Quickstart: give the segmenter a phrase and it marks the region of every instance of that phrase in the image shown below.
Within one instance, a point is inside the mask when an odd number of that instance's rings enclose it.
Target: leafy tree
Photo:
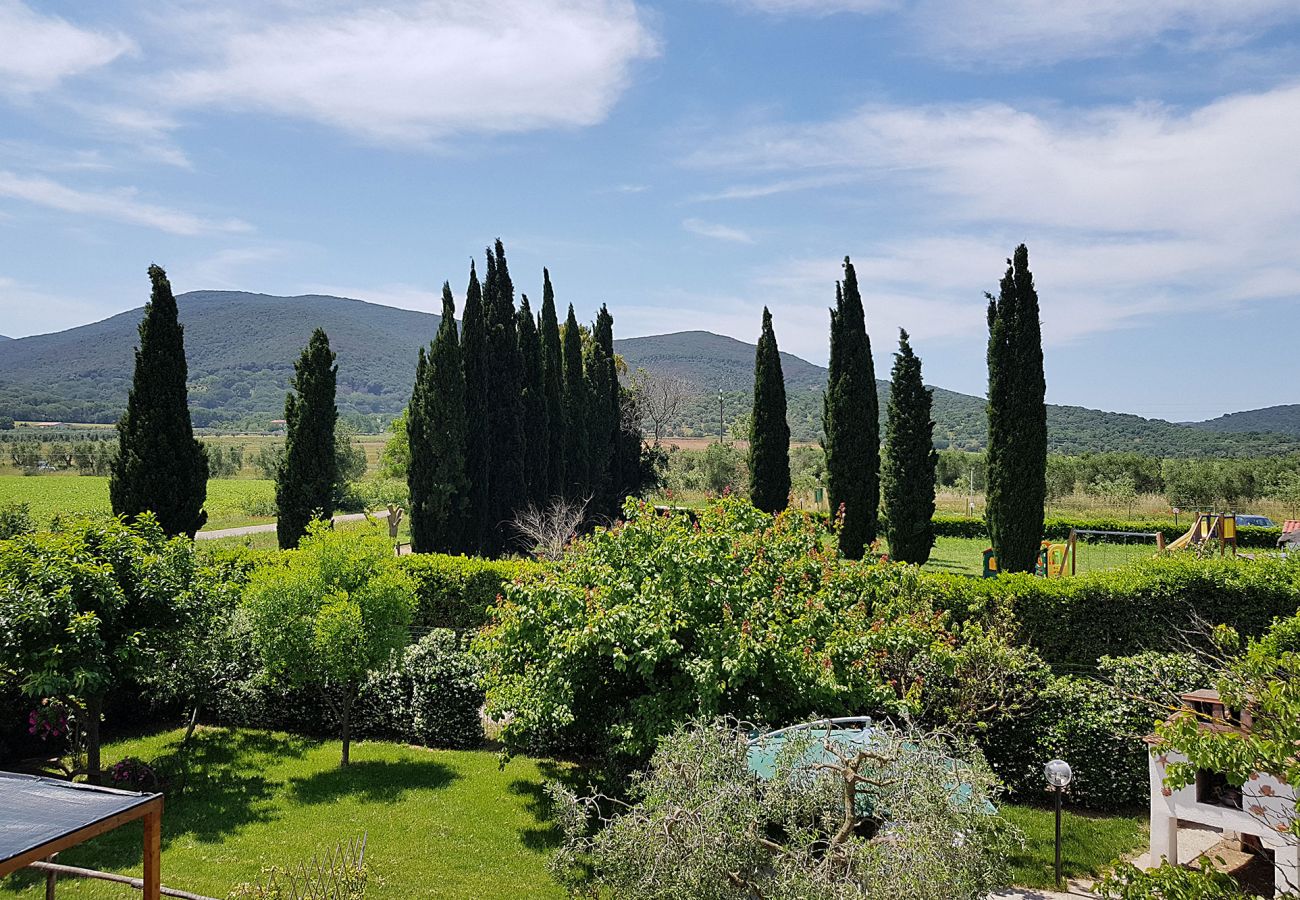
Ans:
[[[553,290],[548,270],[544,269],[543,298],[540,319],[539,333],[543,379],[543,392],[548,424],[546,499],[563,495],[565,487],[565,432],[564,375],[563,354]]]
[[[411,548],[417,552],[454,552],[461,547],[460,529],[469,486],[466,476],[465,448],[467,431],[464,375],[453,298],[448,283],[443,286],[442,323],[427,356],[421,347],[417,369],[416,382],[409,408],[408,435],[410,446],[410,464],[408,475],[411,509]]]
[[[877,536],[879,505],[879,411],[870,343],[865,324],[865,316],[854,268],[845,256],[843,281],[836,286],[836,307],[831,314],[831,337],[828,384],[824,402],[823,420],[829,502],[833,513],[843,516],[838,533],[841,553],[858,560]]]
[[[583,343],[581,330],[576,320],[572,304],[570,303],[562,337],[564,386],[565,434],[565,494],[571,499],[586,499],[590,493],[590,477],[587,435],[587,390],[583,370]]]
[[[86,738],[88,780],[97,784],[100,778],[100,724],[106,694],[131,680],[139,680],[155,669],[155,661],[185,627],[196,601],[194,546],[188,539],[168,539],[152,513],[143,513],[132,523],[117,521],[78,522],[59,531],[20,535],[0,545],[0,674],[14,679],[25,695],[36,698],[56,698],[72,707]]]
[[[381,454],[379,462],[379,473],[381,477],[392,479],[402,479],[406,478],[410,461],[410,448],[407,430],[409,411],[405,409],[392,421],[387,429],[390,435]]]
[[[932,392],[923,384],[920,359],[914,355],[906,331],[900,329],[900,341],[893,367],[888,410],[882,484],[889,547],[892,558],[922,566],[928,559],[934,542],[935,476],[938,455],[933,446]]]
[[[492,437],[489,413],[493,370],[488,343],[488,325],[481,286],[472,261],[462,322],[462,358],[465,375],[466,473],[469,485],[463,541],[466,552],[473,554],[482,553],[488,549],[492,519],[491,498],[492,465],[490,447]]]
[[[13,418],[9,416],[0,416],[0,431],[10,431],[15,429],[15,422]]]
[[[750,425],[749,448],[750,500],[761,510],[771,513],[779,512],[788,505],[791,483],[789,460],[790,431],[787,419],[786,397],[780,357],[769,311],[765,306],[763,313],[762,331],[756,350],[753,408]]]
[[[988,480],[986,514],[990,538],[1003,572],[1033,572],[1042,538],[1046,492],[1047,436],[1044,373],[1038,298],[1028,264],[1028,250],[1023,243],[1018,246],[1002,280],[998,299],[987,293],[989,334],[988,355]]]
[[[133,520],[146,510],[154,513],[166,535],[194,535],[206,521],[205,503],[209,464],[202,444],[194,437],[187,396],[187,365],[177,305],[164,269],[152,264],[148,271],[153,288],[139,329],[140,343],[135,353],[135,370],[125,412],[118,423],[119,451],[110,475],[109,491],[113,513]]]
[[[547,402],[542,352],[537,326],[526,295],[522,295],[517,317],[517,338],[522,369],[521,392],[522,420],[525,436],[524,476],[527,502],[534,506],[545,505],[549,495],[549,453],[551,445],[549,411]]]
[[[284,565],[254,570],[245,589],[244,600],[257,647],[270,676],[293,687],[318,689],[341,722],[342,766],[349,764],[352,708],[367,677],[387,664],[393,653],[409,643],[409,628],[415,604],[415,585],[398,565],[390,546],[382,537],[339,533],[313,522],[298,549],[287,555]]]
[[[335,429],[338,413],[335,405],[337,368],[326,333],[317,327],[296,364],[292,392],[287,395],[285,408],[286,438],[284,453],[276,475],[277,537],[281,549],[296,547],[313,519],[327,520],[332,517],[339,471]]]
[[[620,402],[612,335],[613,319],[603,304],[595,321],[591,340],[584,348],[584,374],[587,384],[587,456],[594,512],[603,517],[612,519],[617,513],[622,499],[615,496],[619,475],[616,469],[615,445],[620,426]]]

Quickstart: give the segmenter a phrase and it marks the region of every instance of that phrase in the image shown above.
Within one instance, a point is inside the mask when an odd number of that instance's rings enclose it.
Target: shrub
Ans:
[[[454,632],[436,628],[398,655],[391,667],[372,676],[363,690],[364,706],[369,712],[358,728],[366,736],[388,737],[429,746],[447,748],[466,748],[480,746],[484,737],[480,715],[483,697],[478,668]]]
[[[34,532],[36,528],[30,509],[30,505],[25,502],[7,502],[0,505],[0,540],[6,540],[17,536]]]
[[[526,560],[488,560],[472,557],[437,554],[413,554],[399,558],[401,566],[416,585],[417,605],[412,624],[417,628],[477,628],[489,620],[489,611],[510,582],[534,577],[542,568],[537,564]]]

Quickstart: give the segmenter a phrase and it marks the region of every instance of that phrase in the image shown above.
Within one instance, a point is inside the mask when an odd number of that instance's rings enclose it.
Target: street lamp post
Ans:
[[[719,442],[724,443],[723,409],[724,397],[722,389],[720,388],[718,393],[719,411]]]
[[[1072,770],[1068,763],[1060,759],[1053,759],[1044,766],[1044,774],[1048,787],[1055,795],[1055,876],[1057,888],[1061,887],[1063,882],[1062,871],[1061,828],[1063,795],[1072,779]]]

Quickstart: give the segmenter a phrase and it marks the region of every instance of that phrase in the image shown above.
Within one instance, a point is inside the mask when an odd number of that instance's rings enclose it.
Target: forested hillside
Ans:
[[[231,291],[195,291],[177,297],[188,351],[191,405],[196,426],[264,430],[281,417],[292,364],[315,327],[324,327],[339,358],[338,401],[342,415],[361,429],[379,430],[404,407],[410,395],[417,347],[433,339],[439,316],[329,296],[282,297]],[[22,420],[112,423],[120,416],[129,383],[141,309],[66,331],[0,342],[0,415]],[[1300,450],[1300,407],[1279,407],[1234,414],[1194,426],[1081,408],[1048,405],[1049,439],[1053,452],[1135,451],[1156,456],[1247,456]],[[719,431],[718,390],[722,390],[724,431],[749,412],[755,345],[709,332],[693,331],[617,340],[614,345],[632,374],[639,368],[680,377],[690,385],[690,395],[673,433],[683,436],[713,436]],[[782,353],[792,437],[797,441],[819,440],[826,369],[798,357]],[[986,424],[983,398],[934,388],[935,441],[942,447],[979,450],[984,445]],[[878,381],[882,411],[887,405],[888,382]],[[1268,428],[1274,433],[1247,433]]]

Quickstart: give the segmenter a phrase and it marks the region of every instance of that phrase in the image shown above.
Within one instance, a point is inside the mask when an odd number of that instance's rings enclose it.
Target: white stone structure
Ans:
[[[1150,861],[1156,867],[1163,859],[1176,862],[1178,858],[1178,827],[1180,821],[1203,825],[1223,831],[1257,836],[1261,845],[1273,851],[1275,862],[1275,886],[1278,893],[1300,891],[1300,846],[1289,830],[1296,813],[1296,795],[1292,787],[1269,775],[1254,773],[1239,790],[1227,784],[1220,774],[1208,772],[1198,773],[1195,783],[1171,791],[1164,783],[1168,765],[1188,762],[1186,757],[1174,751],[1158,751],[1153,749],[1149,759],[1150,805]],[[1214,691],[1199,691],[1183,696],[1183,701],[1200,716],[1206,728],[1237,729],[1249,726],[1249,715],[1237,719],[1226,710]]]

